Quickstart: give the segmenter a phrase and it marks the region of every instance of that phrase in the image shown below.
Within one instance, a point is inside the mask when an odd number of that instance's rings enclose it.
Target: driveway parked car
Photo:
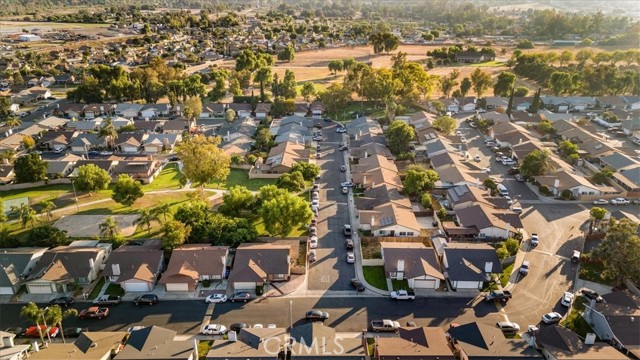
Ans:
[[[605,205],[609,204],[609,201],[604,199],[597,199],[599,200],[594,200],[593,203],[595,205]]]
[[[206,297],[205,302],[209,304],[210,303],[222,303],[226,302],[228,298],[227,297],[225,294],[213,294]]]
[[[53,299],[50,301],[49,302],[50,305],[55,305],[68,306],[74,303],[74,299],[70,297],[60,297]]]
[[[157,303],[159,300],[158,296],[154,294],[145,294],[135,298],[133,301],[135,305],[145,304],[149,305],[153,305]]]
[[[523,275],[527,275],[529,273],[530,267],[530,262],[525,260],[521,265],[519,271],[519,273]]]
[[[604,300],[600,294],[593,290],[588,288],[583,288],[582,290],[581,288],[581,293],[586,297],[591,300],[596,300],[596,302],[600,303],[604,302]]]
[[[238,293],[234,293],[230,298],[231,303],[232,302],[241,301],[246,302],[249,300],[251,300],[251,294],[247,292],[236,292]]]
[[[312,263],[316,261],[317,259],[317,254],[315,250],[310,250],[308,256],[308,261]]]
[[[351,182],[342,182],[341,185],[343,187],[352,187],[355,185]]]
[[[223,325],[217,324],[209,324],[202,327],[201,334],[208,335],[219,335],[224,334],[227,332],[227,328]]]
[[[523,176],[519,174],[516,174],[514,178],[515,178],[516,181],[520,182],[524,182],[525,180]]]
[[[516,323],[509,321],[503,321],[501,322],[497,322],[496,325],[503,333],[508,334],[512,334],[516,333],[520,330],[520,326]]]
[[[309,310],[311,311],[307,311],[305,315],[305,319],[313,321],[323,321],[328,319],[329,317],[329,313],[318,310]]]
[[[542,316],[542,321],[547,324],[553,324],[558,322],[562,319],[562,315],[556,312],[550,312]]]
[[[354,262],[355,264],[355,256],[353,252],[348,252],[346,258],[347,263],[353,264]]]
[[[564,292],[564,293],[561,300],[561,305],[568,307],[570,307],[572,302],[574,298],[574,294],[570,292]]]

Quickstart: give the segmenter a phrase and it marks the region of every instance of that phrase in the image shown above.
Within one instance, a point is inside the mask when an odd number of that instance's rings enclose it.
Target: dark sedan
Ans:
[[[49,302],[50,305],[55,305],[68,306],[74,303],[74,299],[70,297],[60,297],[53,299],[50,301]]]
[[[365,287],[361,281],[355,278],[353,279],[351,279],[351,283],[354,288],[359,292],[361,292],[365,291]]]
[[[238,333],[241,329],[246,328],[250,328],[252,327],[248,324],[244,323],[233,323],[229,326],[229,330]]]
[[[247,292],[237,292],[231,296],[229,300],[232,302],[241,301],[246,302],[249,300],[251,300],[251,294]]]
[[[158,296],[154,294],[145,294],[135,298],[133,301],[135,305],[145,304],[149,305],[153,305],[157,303],[159,300]]]
[[[305,319],[313,321],[323,321],[329,318],[329,313],[318,310],[309,310],[311,311],[307,311],[305,315]]]

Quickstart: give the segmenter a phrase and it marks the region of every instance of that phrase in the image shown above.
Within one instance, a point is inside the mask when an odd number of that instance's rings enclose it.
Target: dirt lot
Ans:
[[[67,230],[69,237],[87,237],[92,238],[100,235],[99,224],[108,216],[112,216],[117,222],[121,230],[122,235],[126,236],[130,236],[135,233],[136,227],[132,225],[133,221],[138,218],[138,215],[71,215],[60,218],[54,225],[56,227],[62,230]]]

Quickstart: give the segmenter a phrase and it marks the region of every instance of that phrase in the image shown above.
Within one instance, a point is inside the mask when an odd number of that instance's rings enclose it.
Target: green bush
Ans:
[[[373,259],[382,259],[382,256],[381,251],[377,251],[373,253],[372,256]]]
[[[202,286],[206,288],[210,287],[211,283],[211,280],[207,279],[202,281]]]
[[[566,189],[562,191],[561,194],[562,199],[567,200],[571,200],[573,195],[571,191],[567,189]]]
[[[545,185],[540,185],[538,188],[539,192],[544,196],[551,196],[552,194],[549,188]]]
[[[264,286],[256,286],[256,295],[259,296],[263,294],[264,290]]]
[[[496,250],[496,252],[500,260],[503,260],[509,256],[509,252],[503,245]]]

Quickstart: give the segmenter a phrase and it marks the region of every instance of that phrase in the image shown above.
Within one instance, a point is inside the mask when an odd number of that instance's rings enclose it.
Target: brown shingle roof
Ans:
[[[226,265],[224,261],[219,259],[224,258],[225,260],[229,248],[226,246],[213,246],[206,244],[189,244],[173,250],[167,269],[164,273],[160,283],[174,282],[180,278],[190,278],[194,280],[199,279],[200,275],[222,275]]]
[[[279,245],[255,243],[246,243],[241,245],[237,248],[233,267],[229,277],[229,282],[247,282],[260,281],[264,280],[267,275],[274,274],[289,274],[290,258],[290,246],[286,245]]]
[[[423,243],[386,242],[382,242],[381,245],[384,261],[385,274],[394,273],[398,270],[397,265],[400,260],[404,260],[404,278],[413,278],[426,275],[438,279],[444,280],[444,276],[440,270],[440,266],[437,260],[434,249],[425,247]]]

